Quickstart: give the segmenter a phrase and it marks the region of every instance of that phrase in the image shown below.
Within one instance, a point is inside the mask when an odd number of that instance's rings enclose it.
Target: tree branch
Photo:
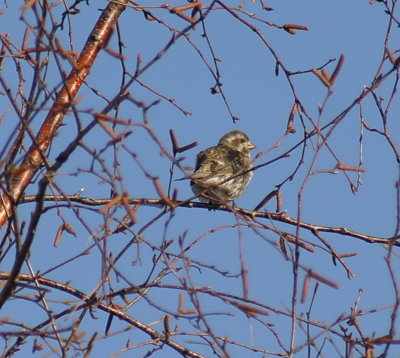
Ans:
[[[171,199],[167,203],[161,199],[135,199],[133,198],[126,201],[131,205],[139,205],[161,207],[170,205],[169,210],[174,210],[179,207],[189,208],[210,209],[229,212],[234,212],[249,218],[262,218],[280,222],[305,229],[314,232],[323,232],[332,233],[352,237],[370,243],[392,245],[400,247],[400,242],[396,241],[400,236],[390,237],[379,237],[360,233],[344,227],[335,227],[316,225],[291,218],[284,213],[270,213],[266,211],[255,211],[234,207],[223,205],[218,205],[198,202],[182,201],[175,201]],[[46,195],[42,200],[50,202],[72,202],[90,206],[103,206],[108,204],[112,201],[117,204],[114,197],[110,199],[106,198],[99,199],[87,198],[76,195],[62,196],[64,195]],[[38,198],[34,195],[22,197],[21,203],[35,202]]]

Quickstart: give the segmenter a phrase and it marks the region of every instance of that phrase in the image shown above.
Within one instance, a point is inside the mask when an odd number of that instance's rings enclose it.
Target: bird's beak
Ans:
[[[249,142],[247,146],[248,150],[252,150],[256,148],[256,146],[251,142]]]

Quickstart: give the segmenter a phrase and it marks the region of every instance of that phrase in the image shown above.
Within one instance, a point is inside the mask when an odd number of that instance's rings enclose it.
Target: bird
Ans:
[[[247,188],[253,176],[251,155],[250,151],[256,148],[249,138],[244,132],[237,130],[233,130],[222,136],[217,145],[206,149],[202,151],[197,155],[196,166],[191,178],[191,188],[195,195],[199,196],[200,201],[212,204],[225,203],[234,200],[242,195]]]

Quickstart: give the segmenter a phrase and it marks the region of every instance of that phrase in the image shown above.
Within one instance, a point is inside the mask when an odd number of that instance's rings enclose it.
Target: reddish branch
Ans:
[[[89,36],[87,41],[73,69],[70,74],[65,80],[64,85],[58,94],[56,100],[50,110],[38,133],[34,142],[30,148],[23,161],[19,167],[13,170],[13,174],[8,183],[8,192],[1,195],[0,216],[0,227],[2,227],[10,216],[16,202],[18,202],[33,176],[44,162],[45,154],[49,147],[58,129],[62,123],[63,118],[85,79],[87,77],[94,62],[101,49],[106,45],[112,33],[113,28],[129,0],[120,0],[120,3],[109,3],[105,10],[104,10]]]

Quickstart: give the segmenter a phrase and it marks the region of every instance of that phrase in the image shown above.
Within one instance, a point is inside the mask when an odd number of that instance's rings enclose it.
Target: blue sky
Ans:
[[[223,91],[231,110],[240,120],[234,124],[220,94],[210,94],[215,81],[197,52],[196,47],[213,69],[214,65],[200,24],[190,34],[191,45],[183,36],[138,79],[155,91],[174,99],[176,104],[192,114],[187,115],[164,99],[147,112],[148,125],[166,149],[172,151],[168,131],[173,128],[182,146],[197,140],[199,146],[179,155],[184,166],[193,167],[197,152],[215,144],[223,134],[233,129],[244,130],[257,146],[256,153],[267,151],[253,163],[258,165],[278,157],[303,139],[304,132],[298,114],[294,123],[295,133],[284,136],[294,97],[284,72],[275,73],[275,59],[257,34],[224,10],[213,10],[205,22],[207,36],[217,57]],[[259,2],[246,1],[239,16],[256,26],[289,71],[309,71],[291,77],[296,92],[310,118],[322,127],[331,121],[354,101],[373,80],[384,53],[384,41],[389,19],[382,3],[371,4],[367,1],[268,1],[273,11],[262,11]],[[307,142],[303,162],[293,179],[282,186],[282,210],[292,217],[317,225],[343,227],[365,234],[386,237],[394,235],[398,219],[395,182],[399,180],[399,167],[387,141],[379,134],[360,129],[360,106],[355,105],[328,138],[329,146],[342,163],[357,167],[362,153],[362,184],[354,195],[343,173],[329,174],[338,164],[326,146],[316,153],[317,137]],[[262,235],[245,225],[240,229],[227,227],[205,237],[187,254],[196,263],[189,273],[170,274],[162,283],[178,285],[180,274],[196,287],[209,286],[214,290],[241,296],[240,252],[249,273],[249,298],[286,313],[290,308],[293,284],[292,265],[276,246],[279,236],[271,230],[262,229]],[[349,314],[362,289],[359,306],[361,310],[376,310],[394,303],[394,294],[385,259],[387,248],[342,235],[320,233],[339,254],[358,253],[355,257],[344,259],[356,276],[350,281],[341,265],[333,265],[330,254],[318,248],[312,253],[301,250],[300,264],[339,284],[338,290],[321,283],[315,299],[311,319],[330,325],[343,313]],[[116,266],[132,284],[142,284],[150,273],[152,257],[165,240],[172,240],[171,252],[180,253],[178,237],[185,235],[186,246],[213,228],[236,225],[237,220],[232,213],[180,208],[170,218],[168,214],[143,234],[146,244],[131,247]],[[118,118],[133,121],[130,128],[117,127],[118,132],[133,131],[117,154],[122,179],[116,187],[134,198],[160,198],[135,159],[139,161],[147,173],[157,177],[166,191],[171,163],[143,127],[143,112],[130,101],[121,104]],[[52,247],[57,229],[62,222],[55,209],[46,211],[40,223],[30,259],[35,271],[43,272],[93,246],[93,236],[103,237],[99,228],[106,221],[98,212],[79,209],[81,217],[66,208],[59,209],[76,232],[77,238],[64,235],[59,247]],[[92,157],[87,149],[99,151],[105,167],[112,172],[114,153],[104,130],[98,127],[84,139],[86,147],[78,149],[56,175],[55,183],[67,195],[82,190],[85,197],[108,198],[111,186],[104,180],[107,176],[97,162],[91,174]],[[216,335],[275,352],[283,352],[271,331],[260,323],[214,297],[202,295],[199,300]],[[120,18],[127,72],[134,74],[139,53],[144,66],[171,40],[172,31],[155,21],[147,21],[141,12],[128,8]],[[106,103],[92,88],[106,98],[115,96],[121,84],[121,66],[119,60],[103,51],[78,95],[77,109],[83,126],[92,121],[92,114],[103,109]],[[240,208],[253,209],[261,199],[293,173],[302,156],[301,146],[288,157],[256,170],[249,190],[235,202]],[[95,246],[91,253],[49,273],[48,277],[61,282],[70,281],[73,286],[89,294],[100,281],[102,263],[100,251]],[[167,312],[176,312],[179,290],[155,289],[127,312],[146,324],[162,319],[159,306]],[[79,52],[99,14],[98,8],[107,5],[91,2],[89,6],[80,3],[80,13],[70,17],[74,50]],[[124,347],[128,339],[136,343],[150,339],[136,330],[109,338],[95,347],[94,357],[108,357]],[[3,13],[0,33],[10,33],[17,47],[22,42],[23,28],[18,21],[20,3],[0,4]],[[8,303],[1,314],[16,321],[25,319],[32,327],[45,319],[44,312],[21,301]],[[387,335],[392,312],[389,308],[360,318],[363,334],[367,337]],[[77,133],[76,118],[69,112],[49,152],[49,159],[53,161]],[[345,54],[345,62],[329,96],[326,88],[311,71],[334,59],[325,69],[332,73],[341,54]],[[260,320],[273,325],[285,348],[289,346],[290,319],[274,312]],[[6,97],[0,96],[1,115],[0,130],[8,139],[17,123]],[[370,127],[382,130],[382,120],[371,95],[361,102],[363,117]],[[398,97],[395,97],[388,116],[389,135],[398,145],[400,131]],[[294,24],[309,26],[309,31],[298,31],[295,36],[252,19],[245,12],[279,25]],[[107,316],[96,311],[97,321],[87,316],[81,326],[81,331],[103,333]],[[133,98],[148,104],[161,98],[136,82],[129,90]],[[133,236],[122,233],[108,237],[107,250],[115,257]],[[213,356],[197,337],[176,336],[177,341],[206,356]],[[161,209],[142,206],[137,213],[138,224],[132,228],[134,232],[159,213]],[[154,9],[155,14],[179,31],[189,25],[164,9]],[[14,63],[8,59],[1,74],[15,93],[16,87]],[[188,181],[173,181],[172,186],[178,193],[178,199],[185,200],[192,196]],[[375,91],[387,103],[395,81],[394,74]],[[52,62],[46,78],[50,90],[61,82],[57,67]],[[52,102],[48,100],[31,123],[32,130],[39,128]],[[171,320],[182,331],[195,331],[188,317]],[[262,355],[232,346],[228,350],[233,357]],[[295,228],[280,223],[263,220],[264,225],[294,233]],[[19,209],[20,220],[29,220],[33,204],[24,204]],[[391,51],[397,51],[398,30],[394,25],[388,43]],[[312,279],[308,300],[297,307],[298,314],[304,314],[309,309],[311,293],[315,283]],[[300,229],[300,238],[315,244],[322,244],[308,231]],[[9,271],[15,256],[8,254],[0,265],[2,271]],[[58,33],[64,49],[69,49],[69,40],[66,31]],[[124,288],[127,283],[112,275],[113,289]],[[327,341],[322,352],[327,356],[338,354]],[[126,324],[113,320],[112,332],[126,328]],[[305,343],[305,336],[299,328],[295,346]],[[60,21],[62,7],[51,10],[55,21]],[[27,88],[32,80],[32,73],[25,64]],[[60,322],[60,327],[68,327],[76,314]],[[115,33],[107,46],[118,51]],[[129,353],[139,357],[148,352],[146,347]],[[28,343],[16,356],[26,356],[31,349]],[[274,213],[276,204],[272,201],[262,208]],[[167,348],[156,353],[160,357],[172,357]],[[48,299],[72,299],[54,292]],[[37,189],[37,179],[26,191],[32,195]],[[341,353],[345,343],[332,336]],[[397,256],[392,259],[395,272],[400,272]],[[115,219],[121,219],[125,212],[121,207],[115,214]],[[355,185],[359,173],[347,172]],[[34,23],[32,12],[26,11],[27,22]],[[63,309],[63,305],[52,302],[54,312]],[[60,64],[67,73],[71,68],[66,60]],[[159,261],[152,278],[165,266]],[[400,354],[399,346],[391,349],[392,357]],[[304,116],[305,128],[312,130],[311,122]],[[148,1],[140,5],[157,5],[165,2]],[[304,183],[299,214],[298,195]],[[187,294],[184,306],[194,308]],[[47,346],[35,356],[43,356],[50,350]],[[342,323],[357,337],[356,328]],[[305,274],[302,270],[298,281],[301,288]],[[176,169],[174,180],[185,174]],[[162,323],[155,323],[154,328],[162,331]],[[312,327],[312,335],[322,331]],[[391,69],[387,62],[382,73]],[[297,356],[307,357],[306,349]],[[110,227],[115,229],[115,221],[110,220]]]

